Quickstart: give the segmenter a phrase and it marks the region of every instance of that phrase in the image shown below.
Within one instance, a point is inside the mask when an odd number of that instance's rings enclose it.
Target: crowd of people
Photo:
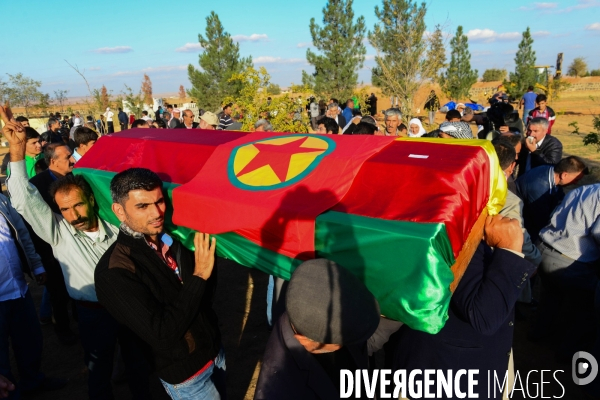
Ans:
[[[116,355],[123,361],[133,399],[150,399],[149,382],[154,371],[172,399],[226,399],[226,352],[222,345],[218,317],[212,305],[217,279],[215,249],[218,243],[206,233],[196,233],[192,252],[163,228],[166,205],[158,172],[134,167],[116,174],[110,184],[113,211],[121,224],[116,227],[98,215],[93,189],[83,177],[71,174],[75,165],[103,135],[115,133],[114,118],[122,131],[134,128],[240,130],[242,117],[231,104],[224,104],[220,114],[201,110],[197,122],[195,112],[170,105],[137,116],[108,108],[99,118],[53,115],[41,136],[24,117],[13,117],[11,110],[0,106],[4,135],[10,146],[2,168],[7,177],[8,197],[0,197],[0,397],[18,398],[24,392],[62,389],[68,381],[47,376],[40,370],[43,341],[40,324],[52,324],[62,346],[81,344],[87,369],[89,399],[113,399],[111,380]],[[507,202],[499,215],[486,219],[485,234],[451,300],[448,322],[437,335],[427,334],[381,316],[377,301],[360,280],[332,261],[321,259],[303,262],[277,295],[278,309],[271,299],[270,321],[273,330],[266,348],[255,393],[256,399],[339,399],[340,370],[372,369],[373,353],[385,350],[385,367],[394,370],[445,370],[474,369],[494,371],[500,376],[511,370],[516,303],[535,304],[531,289],[539,278],[542,290],[529,339],[537,342],[550,334],[560,304],[569,302],[571,329],[555,352],[558,358],[568,359],[587,344],[588,337],[598,337],[590,351],[600,359],[600,337],[595,326],[600,305],[597,264],[600,259],[600,184],[580,186],[565,195],[564,188],[577,183],[589,171],[583,159],[575,156],[563,157],[562,143],[550,133],[555,116],[543,94],[525,94],[523,119],[502,94],[494,95],[486,112],[478,113],[461,103],[446,113],[444,122],[434,128],[434,118],[439,102],[433,91],[427,99],[428,124],[416,118],[405,121],[399,108],[383,110],[384,126],[377,122],[377,99],[374,94],[365,99],[369,111],[363,115],[357,97],[342,104],[334,97],[327,103],[311,98],[303,111],[308,113],[315,134],[380,135],[464,140],[475,138],[491,140],[508,184]],[[38,316],[25,276],[44,286],[44,295]],[[254,131],[274,131],[267,117],[253,123]],[[9,338],[19,373],[19,382],[15,382],[9,360]],[[78,336],[70,329],[72,315],[77,315]],[[590,385],[586,390],[599,397],[600,386]],[[487,387],[479,386],[480,399],[486,397]]]

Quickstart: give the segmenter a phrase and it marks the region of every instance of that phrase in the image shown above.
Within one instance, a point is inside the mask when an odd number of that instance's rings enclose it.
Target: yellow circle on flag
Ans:
[[[230,157],[228,174],[231,181],[235,186],[250,190],[272,190],[293,184],[301,180],[313,170],[327,154],[334,150],[336,142],[326,137],[321,137],[314,135],[285,135],[261,140],[239,146],[233,150]]]

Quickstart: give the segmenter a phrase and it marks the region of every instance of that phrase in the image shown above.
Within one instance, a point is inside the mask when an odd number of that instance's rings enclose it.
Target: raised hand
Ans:
[[[215,261],[216,238],[209,239],[209,234],[206,234],[197,232],[194,237],[195,255],[195,266],[194,275],[206,280],[211,276]]]
[[[0,106],[0,116],[2,120],[5,125],[3,128],[3,134],[11,146],[25,145],[25,128],[18,122],[14,118],[9,106],[6,103],[5,106]]]

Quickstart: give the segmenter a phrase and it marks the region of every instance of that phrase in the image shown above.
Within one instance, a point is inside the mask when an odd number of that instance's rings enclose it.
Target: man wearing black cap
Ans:
[[[278,320],[268,341],[255,393],[255,399],[339,399],[340,370],[368,369],[368,356],[382,347],[392,333],[399,329],[402,323],[381,318],[377,301],[365,286],[347,270],[326,259],[305,261],[294,271],[287,290],[286,311]]]

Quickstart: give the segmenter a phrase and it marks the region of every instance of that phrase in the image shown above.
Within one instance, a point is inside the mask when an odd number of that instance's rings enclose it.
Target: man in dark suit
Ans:
[[[549,123],[547,119],[541,118],[534,118],[530,120],[528,127],[528,136],[525,141],[519,157],[519,177],[534,168],[543,165],[555,165],[561,160],[563,148],[562,143],[555,137],[548,134]]]
[[[55,331],[59,340],[62,344],[68,345],[76,343],[76,337],[69,326],[68,303],[70,299],[66,287],[63,273],[59,263],[55,258],[51,246],[40,238],[27,223],[28,229],[37,253],[41,256],[44,267],[47,273],[46,287],[49,293],[55,322]],[[29,180],[34,185],[50,208],[57,214],[61,213],[49,192],[50,187],[54,181],[72,172],[75,161],[68,146],[63,143],[55,143],[45,146],[44,155],[48,168]]]
[[[587,167],[579,157],[574,156],[570,156],[563,159],[555,166],[549,165],[541,166],[534,168],[522,176],[516,181],[517,193],[524,203],[523,215],[524,219],[525,227],[530,234],[534,242],[537,240],[540,230],[550,222],[550,218],[557,205],[563,200],[564,196],[563,186],[571,185],[576,183],[585,175],[589,173]]]
[[[331,399],[340,398],[340,369],[352,370],[368,368],[368,356],[382,347],[392,333],[402,326],[400,322],[380,318],[378,303],[362,282],[347,270],[326,259],[305,261],[294,272],[289,282],[286,299],[286,310],[277,321],[267,344],[255,393],[255,399],[288,399],[292,400]]]
[[[118,108],[119,112],[118,113],[118,118],[120,125],[120,130],[123,131],[127,129],[128,127],[128,118],[126,113],[124,112],[123,112],[122,108]]]
[[[521,251],[523,243],[523,233],[517,220],[500,216],[488,217],[485,227],[485,241],[481,242],[452,297],[449,312],[449,318],[444,327],[438,334],[434,335],[414,330],[406,326],[401,327],[399,342],[395,355],[395,370],[407,370],[407,374],[414,370],[435,369],[445,371],[449,370],[476,369],[480,371],[478,382],[474,387],[474,392],[479,394],[479,398],[502,398],[502,393],[497,392],[495,397],[487,394],[487,371],[495,371],[501,383],[508,369],[514,330],[514,307],[524,285],[535,270],[535,266],[523,258]],[[467,379],[460,379],[460,390],[467,393]],[[431,394],[437,392],[435,381],[430,390]]]

